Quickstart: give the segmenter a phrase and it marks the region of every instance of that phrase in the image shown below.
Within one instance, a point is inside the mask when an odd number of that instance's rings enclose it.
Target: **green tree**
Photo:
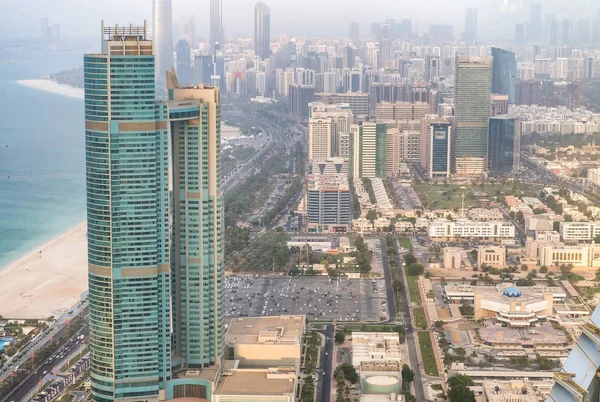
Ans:
[[[421,264],[415,263],[413,263],[406,266],[406,271],[407,275],[414,276],[418,276],[423,274],[424,272],[424,266]]]
[[[340,344],[344,342],[345,340],[345,335],[344,331],[341,331],[339,330],[335,332],[335,342]]]
[[[469,376],[463,375],[456,375],[448,379],[449,390],[448,391],[448,397],[451,402],[476,402],[475,396],[473,391],[468,388],[474,384],[472,380]]]
[[[402,378],[402,387],[405,391],[410,389],[410,383],[415,380],[414,379],[414,375],[415,375],[413,371],[407,364],[404,364],[401,372]]]

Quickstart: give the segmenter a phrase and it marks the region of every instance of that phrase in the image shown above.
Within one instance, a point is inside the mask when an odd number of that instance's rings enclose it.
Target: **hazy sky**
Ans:
[[[413,25],[424,31],[429,23],[451,23],[455,25],[455,34],[459,35],[464,26],[464,11],[466,7],[479,8],[479,29],[482,36],[490,35],[498,37],[501,33],[510,34],[514,33],[513,23],[528,21],[530,0],[263,0],[271,9],[272,37],[284,32],[296,36],[347,36],[349,21],[358,21],[361,25],[361,36],[367,35],[371,22],[394,18],[398,20],[405,18],[413,18]],[[152,16],[152,0],[0,0],[0,39],[27,37],[39,38],[41,17],[49,17],[51,24],[60,23],[63,35],[82,36],[99,36],[100,19],[104,18],[108,24],[140,23],[146,18],[151,26]],[[252,36],[254,0],[223,0],[223,23],[226,35]],[[202,36],[208,33],[209,0],[172,0],[174,24],[183,16],[195,15],[197,36]],[[591,14],[598,0],[536,0],[543,4],[543,13],[553,12],[560,18],[568,17],[575,19]]]

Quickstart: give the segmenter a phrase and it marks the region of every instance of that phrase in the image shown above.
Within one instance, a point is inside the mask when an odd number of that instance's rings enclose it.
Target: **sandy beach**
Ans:
[[[86,223],[82,222],[67,232],[42,245],[21,258],[0,269],[0,316],[7,318],[45,318],[51,315],[57,316],[66,311],[78,302],[87,290],[87,254]]]
[[[33,79],[31,80],[20,80],[16,81],[18,84],[26,86],[31,88],[38,89],[58,94],[72,97],[80,99],[84,99],[84,91],[82,88],[78,88],[72,87],[68,85],[60,84],[52,80],[48,79]]]

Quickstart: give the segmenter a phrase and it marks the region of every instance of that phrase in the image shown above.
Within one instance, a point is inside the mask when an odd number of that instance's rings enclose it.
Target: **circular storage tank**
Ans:
[[[372,394],[384,394],[399,393],[400,389],[400,383],[398,378],[390,376],[373,376],[369,377],[364,380],[364,389],[365,393]]]

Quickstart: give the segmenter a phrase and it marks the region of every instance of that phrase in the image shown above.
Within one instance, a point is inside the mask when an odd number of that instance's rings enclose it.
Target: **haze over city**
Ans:
[[[285,34],[296,36],[332,37],[344,34],[350,21],[360,22],[364,38],[368,36],[370,24],[375,21],[384,21],[390,18],[400,19],[411,18],[420,30],[425,31],[429,23],[448,23],[456,25],[457,29],[464,23],[464,8],[473,7],[479,10],[481,38],[500,41],[513,33],[512,27],[516,22],[528,20],[530,0],[439,0],[405,1],[374,0],[366,3],[361,0],[310,0],[300,1],[274,0],[269,2],[272,15],[272,31],[274,35]],[[76,37],[93,37],[97,35],[96,20],[100,18],[125,24],[152,19],[152,0],[133,0],[129,1],[109,0],[98,1],[84,0],[3,0],[3,11],[0,15],[0,38],[32,38],[37,31],[39,18],[47,17],[60,22],[65,32]],[[250,36],[252,32],[254,2],[246,0],[231,0],[223,3],[223,25],[227,36]],[[173,0],[173,20],[176,25],[179,18],[193,15],[196,20],[198,35],[208,35],[209,15],[209,1],[187,0]],[[558,17],[576,19],[588,16],[587,10],[594,10],[594,0],[544,0],[544,13],[553,13]]]
[[[0,402],[580,402],[600,399],[600,5],[597,0],[500,0],[345,1],[225,0],[3,0],[0,18]]]

